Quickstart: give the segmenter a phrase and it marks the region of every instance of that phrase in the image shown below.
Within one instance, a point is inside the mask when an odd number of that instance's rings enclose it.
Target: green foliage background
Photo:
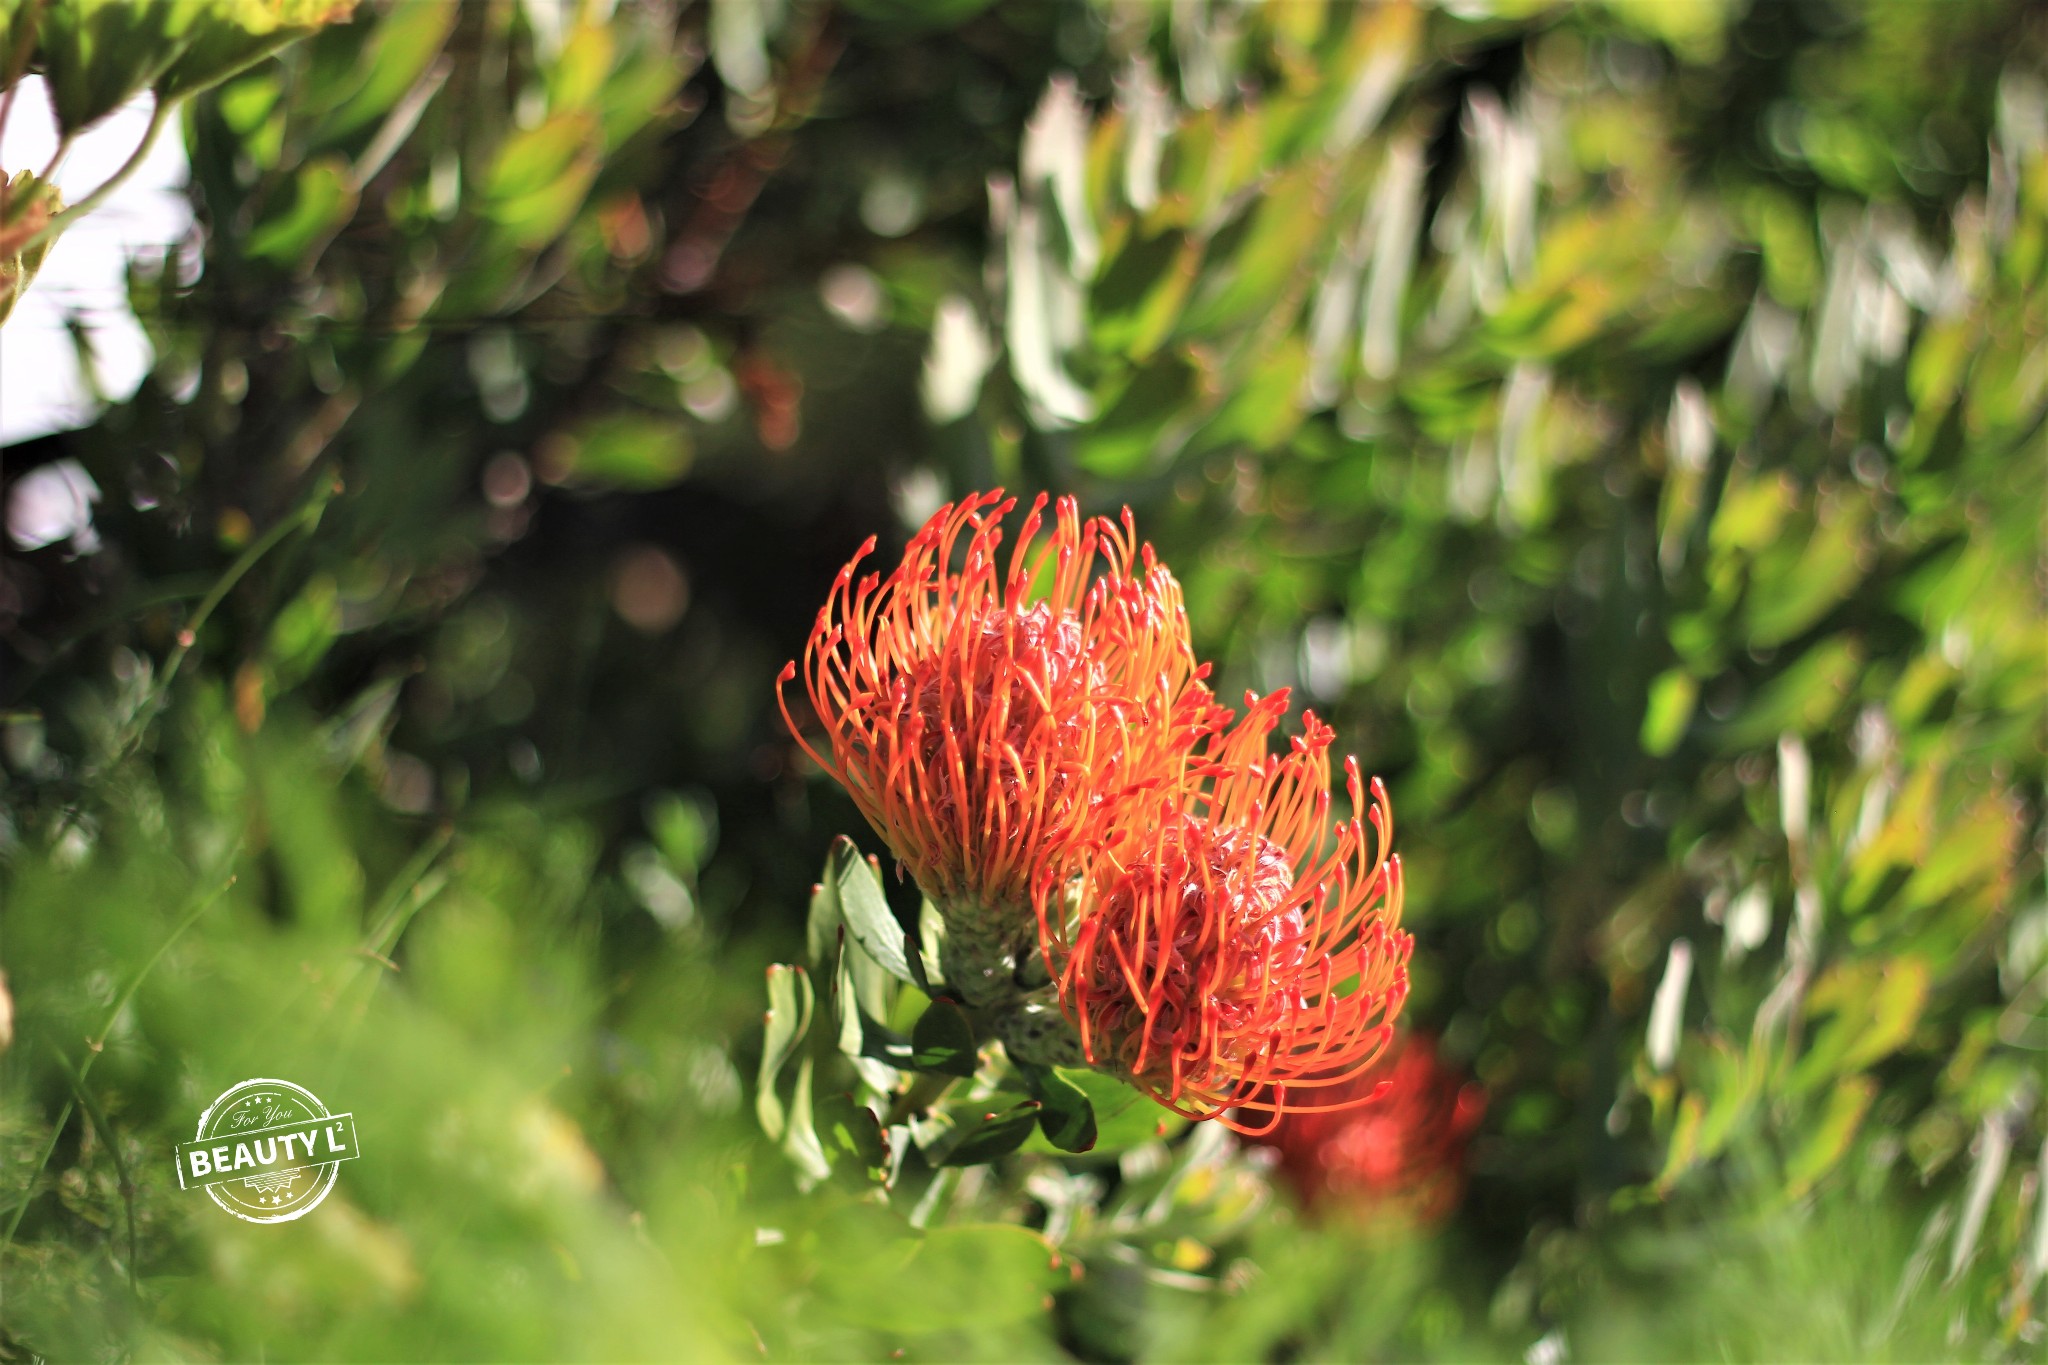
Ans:
[[[2048,93],[2041,18],[2019,3],[1175,4],[746,0],[565,5],[384,0],[276,50],[180,107],[204,270],[137,261],[130,291],[158,355],[140,391],[84,428],[6,451],[6,478],[71,458],[99,483],[98,554],[8,548],[1,581],[0,1358],[1000,1358],[2021,1359],[2039,1355],[2048,1285],[2042,1050],[2048,1049],[2043,424],[2048,404]],[[1127,1136],[1084,1158],[1026,1152],[879,1205],[850,1155],[814,1189],[752,1122],[767,962],[799,960],[810,887],[836,833],[874,845],[847,802],[798,762],[771,700],[834,571],[869,532],[900,537],[947,494],[998,484],[1129,506],[1186,586],[1198,647],[1232,690],[1292,686],[1393,789],[1418,944],[1409,1017],[1492,1094],[1462,1209],[1433,1231],[1295,1210],[1264,1164],[1211,1128]],[[251,1075],[282,1075],[356,1114],[365,1153],[313,1217],[256,1228],[176,1189],[170,1153],[214,1094]],[[54,0],[87,33],[101,8]]]

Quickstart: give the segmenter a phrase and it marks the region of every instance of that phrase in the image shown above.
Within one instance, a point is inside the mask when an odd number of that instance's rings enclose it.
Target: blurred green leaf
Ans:
[[[293,687],[310,675],[337,637],[343,625],[337,586],[331,575],[316,575],[272,622],[266,653],[273,679],[280,689]]]
[[[602,137],[599,122],[587,112],[567,111],[555,114],[533,128],[520,130],[505,139],[482,183],[485,211],[517,246],[529,248],[543,246],[560,235],[581,208],[601,165]]]
[[[627,411],[608,413],[585,422],[570,431],[556,433],[549,437],[542,456],[549,476],[559,482],[576,482],[634,490],[655,489],[676,483],[689,472],[695,449],[681,418]]]
[[[1650,685],[1648,702],[1640,732],[1640,742],[1645,752],[1654,757],[1662,757],[1670,753],[1682,739],[1690,721],[1698,690],[1697,681],[1684,668],[1672,668],[1659,675]]]
[[[176,100],[213,85],[237,73],[291,41],[309,35],[321,27],[347,18],[354,11],[356,0],[200,0],[180,6],[189,16],[183,49],[154,82],[159,100]]]
[[[1931,977],[1926,961],[1908,957],[1881,963],[1843,963],[1821,978],[1807,995],[1809,1014],[1832,1013],[1834,1017],[1820,1030],[1787,1083],[1794,1092],[1815,1088],[1828,1080],[1869,1067],[1903,1046],[1911,1036],[1927,1000]]]
[[[329,157],[307,162],[298,173],[291,208],[263,222],[247,239],[246,254],[288,268],[300,265],[314,248],[326,242],[354,215],[359,199],[349,166],[339,158]]]
[[[1764,686],[1748,707],[1724,730],[1724,744],[1730,748],[1748,747],[1770,741],[1783,732],[1808,733],[1819,729],[1841,710],[1852,689],[1862,655],[1856,639],[1838,635],[1814,645],[1795,662]]]
[[[150,87],[192,45],[194,19],[210,6],[197,6],[177,0],[68,0],[44,5],[36,32],[36,53],[48,81],[53,111],[63,132],[76,134]]]
[[[1805,1138],[1791,1155],[1785,1167],[1786,1195],[1794,1199],[1803,1196],[1843,1158],[1877,1091],[1877,1082],[1866,1076],[1854,1076],[1838,1081],[1830,1093],[1824,1109]]]

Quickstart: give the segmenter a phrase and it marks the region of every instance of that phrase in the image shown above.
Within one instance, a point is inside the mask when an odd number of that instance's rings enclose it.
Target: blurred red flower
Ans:
[[[1375,1067],[1354,1079],[1345,1093],[1360,1101],[1356,1107],[1337,1112],[1290,1113],[1257,1140],[1278,1150],[1281,1167],[1305,1203],[1313,1207],[1405,1215],[1420,1222],[1440,1221],[1457,1206],[1464,1189],[1466,1147],[1487,1106],[1484,1088],[1463,1079],[1439,1060],[1433,1040],[1419,1034],[1400,1037]]]

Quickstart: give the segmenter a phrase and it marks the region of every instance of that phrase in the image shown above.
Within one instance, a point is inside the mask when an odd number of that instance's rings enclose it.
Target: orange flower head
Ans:
[[[1405,998],[1411,938],[1400,930],[1401,874],[1385,790],[1375,779],[1369,803],[1355,761],[1345,765],[1354,816],[1328,831],[1331,730],[1311,715],[1286,756],[1268,758],[1265,743],[1288,704],[1284,690],[1262,700],[1247,696],[1248,714],[1232,729],[1213,712],[1174,778],[1108,811],[1070,851],[1043,864],[1035,888],[1041,950],[1088,1064],[1123,1075],[1167,1107],[1196,1120],[1215,1118],[1242,1132],[1265,1131],[1279,1115],[1350,1107],[1364,1101],[1343,1088],[1377,1060]],[[1256,1129],[1231,1116],[1230,1110],[1262,1111],[1275,1117]]]
[[[841,570],[811,633],[800,668],[810,700],[828,735],[821,749],[804,740],[781,691],[800,671],[792,661],[777,680],[785,721],[814,761],[841,783],[908,873],[944,912],[985,921],[1006,910],[1028,940],[1031,867],[1070,841],[1095,810],[1125,788],[1171,766],[1173,717],[1196,715],[1206,702],[1177,583],[1136,536],[1127,511],[1122,526],[1100,518],[1083,522],[1071,497],[1058,501],[1050,542],[1038,542],[1047,499],[1036,499],[1004,564],[1002,524],[1017,504],[995,491],[942,508],[915,534],[893,573],[856,575],[873,539]]]

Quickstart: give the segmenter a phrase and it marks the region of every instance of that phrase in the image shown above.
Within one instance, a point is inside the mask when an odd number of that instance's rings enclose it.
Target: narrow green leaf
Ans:
[[[340,158],[330,156],[308,160],[298,172],[292,208],[266,220],[249,235],[245,249],[247,255],[287,268],[296,266],[317,247],[324,245],[354,215],[359,201],[349,168]]]
[[[826,1155],[837,1164],[842,1157],[851,1157],[871,1178],[887,1167],[888,1144],[877,1117],[870,1108],[856,1102],[851,1094],[837,1093],[821,1098],[816,1107],[816,1128]]]
[[[967,1117],[961,1126],[961,1136],[944,1151],[937,1164],[956,1167],[984,1164],[1016,1151],[1033,1132],[1041,1105],[1036,1100],[1028,1100],[1003,1110],[988,1109],[979,1115]]]
[[[1039,1113],[1039,1125],[1046,1139],[1062,1151],[1080,1153],[1093,1149],[1098,1139],[1098,1129],[1092,1104],[1082,1090],[1055,1070],[1046,1069],[1028,1074],[1035,1092],[1044,1106]]]
[[[897,1078],[892,1072],[876,1068],[876,1062],[901,1070],[913,1069],[911,1042],[877,1020],[889,1016],[889,993],[902,989],[862,954],[848,950],[842,945],[834,975],[833,1005],[838,1023],[837,1046],[869,1084],[882,1091],[893,1087]]]
[[[1802,1197],[1845,1155],[1877,1091],[1877,1083],[1868,1076],[1853,1076],[1840,1081],[1834,1088],[1818,1122],[1800,1147],[1787,1162],[1785,1170],[1787,1196],[1796,1199]]]
[[[830,879],[835,883],[841,918],[861,949],[893,976],[905,982],[915,984],[904,954],[904,930],[887,905],[878,870],[860,855],[854,844],[843,836],[834,842],[828,861]]]
[[[342,629],[342,618],[337,585],[331,576],[322,574],[314,576],[272,623],[267,646],[272,675],[279,687],[291,687],[310,675]]]
[[[863,1028],[856,987],[852,975],[850,954],[846,952],[842,943],[833,977],[833,1005],[838,1022],[837,1045],[840,1052],[850,1058],[860,1057],[863,1049]]]
[[[838,947],[842,923],[839,899],[832,861],[829,855],[820,882],[814,886],[809,904],[806,932],[807,952],[813,967],[821,969]]]
[[[759,1122],[770,1139],[780,1141],[788,1129],[788,1117],[777,1091],[779,1076],[808,1031],[815,999],[808,976],[801,967],[773,963],[766,971],[769,1008],[765,1016],[763,1049],[757,1080],[756,1111]]]
[[[1682,739],[1693,712],[1698,690],[1697,681],[1684,668],[1672,668],[1659,675],[1650,685],[1647,706],[1640,732],[1640,743],[1645,752],[1654,757],[1662,757],[1670,753]]]
[[[666,488],[685,476],[694,458],[694,445],[681,418],[628,410],[598,415],[550,437],[548,461],[551,478],[627,490]]]
[[[928,975],[918,934],[911,930],[904,930],[904,955],[912,982],[918,990],[929,996],[936,995]]]
[[[799,1065],[795,1090],[788,1114],[788,1129],[781,1148],[811,1184],[824,1179],[831,1174],[831,1165],[816,1130],[812,1100],[813,1060],[806,1056]]]
[[[921,901],[918,925],[918,934],[924,977],[934,986],[944,988],[944,983],[941,966],[946,931],[942,913],[930,898]],[[936,996],[939,992],[922,987],[927,995]]]

